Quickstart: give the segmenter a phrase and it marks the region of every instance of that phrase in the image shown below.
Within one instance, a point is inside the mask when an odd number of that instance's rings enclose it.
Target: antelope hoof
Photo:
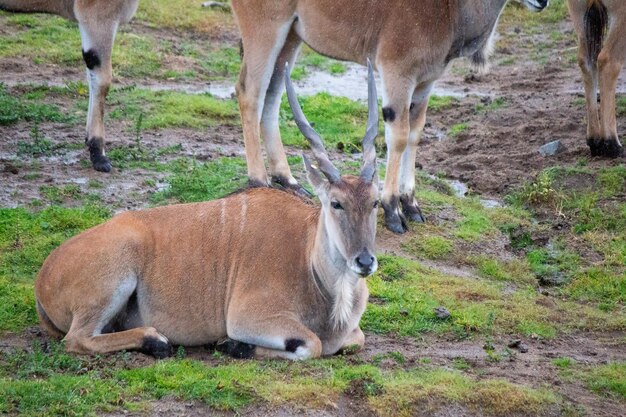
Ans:
[[[611,158],[615,158],[620,157],[624,155],[623,147],[616,138],[600,139],[602,138],[588,138],[587,143],[590,149],[592,156],[606,157]]]
[[[155,337],[150,336],[143,338],[143,343],[140,352],[153,356],[157,359],[163,359],[168,357],[173,354],[173,348],[169,341],[165,341]]]
[[[292,191],[298,195],[309,198],[314,197],[311,193],[303,187],[296,183],[295,184],[288,181],[286,177],[276,175],[278,176],[272,176],[272,184],[280,187],[284,189]]]
[[[400,202],[402,207],[402,211],[405,217],[410,221],[421,223],[425,223],[426,220],[413,196],[413,192],[409,194],[400,196]]]
[[[385,215],[385,224],[388,229],[393,232],[399,234],[405,233],[408,229],[406,219],[402,213],[399,208],[398,201],[398,197],[395,196],[391,198],[390,203],[382,203]]]
[[[112,166],[109,159],[105,156],[103,151],[102,146],[97,143],[93,143],[92,141],[88,141],[87,144],[89,151],[90,155],[90,159],[93,167],[96,171],[108,173],[112,170]]]
[[[251,188],[259,188],[268,187],[268,185],[266,182],[255,179],[249,178],[248,183],[248,187]]]
[[[249,344],[235,340],[229,338],[225,340],[220,342],[215,346],[216,350],[220,352],[228,355],[234,358],[241,359],[248,359],[253,357],[256,349],[256,345]]]

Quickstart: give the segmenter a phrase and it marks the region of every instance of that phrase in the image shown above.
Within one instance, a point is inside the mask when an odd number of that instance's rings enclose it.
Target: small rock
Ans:
[[[553,156],[564,151],[566,147],[562,144],[560,140],[556,140],[545,144],[539,148],[539,152],[542,156],[546,157],[549,156]]]
[[[408,312],[406,309],[401,309],[399,312],[400,314],[404,316],[408,316],[409,313]]]
[[[518,348],[522,341],[518,339],[517,339],[510,342],[509,342],[507,346],[510,348]]]
[[[434,308],[434,310],[436,317],[443,320],[447,319],[451,317],[451,314],[448,309],[442,306],[441,306]]]
[[[521,340],[517,339],[508,343],[508,347],[513,349],[517,349],[519,352],[523,353],[527,353],[528,351],[528,347]]]

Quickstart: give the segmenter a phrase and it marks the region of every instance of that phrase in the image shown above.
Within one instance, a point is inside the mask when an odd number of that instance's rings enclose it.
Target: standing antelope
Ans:
[[[377,102],[373,72],[370,65],[368,129],[363,140],[364,160],[360,177],[340,175],[328,158],[321,139],[306,121],[287,75],[287,91],[296,122],[311,145],[317,166],[304,157],[308,178],[321,200],[320,209],[287,192],[264,188],[255,188],[212,202],[178,205],[122,214],[71,239],[52,252],[43,265],[35,285],[37,310],[42,324],[51,335],[64,337],[68,351],[88,353],[140,349],[161,357],[171,353],[171,344],[202,345],[228,337],[239,345],[236,354],[301,359],[331,354],[348,345],[364,345],[364,336],[358,325],[369,295],[363,278],[378,269],[374,254],[378,192],[374,142],[378,129]]]
[[[406,230],[406,218],[413,221],[425,221],[414,197],[415,179],[415,163],[418,140],[425,123],[425,115],[431,88],[453,58],[468,56],[476,65],[484,65],[491,48],[496,23],[507,0],[385,0],[232,0],[232,7],[238,21],[242,37],[244,53],[240,76],[236,89],[241,113],[250,184],[267,185],[268,181],[260,146],[260,136],[264,141],[267,153],[271,180],[285,187],[302,190],[291,174],[279,134],[278,118],[282,88],[283,68],[288,61],[292,66],[303,41],[319,53],[339,59],[361,63],[371,58],[381,74],[383,86],[383,114],[386,132],[385,137],[388,151],[387,170],[382,197],[386,226],[394,232],[401,233]],[[531,10],[539,11],[547,6],[548,0],[522,0]]]
[[[89,87],[89,104],[86,128],[87,132],[85,141],[90,153],[90,158],[94,169],[103,172],[109,172],[112,168],[110,161],[105,155],[104,146],[105,141],[104,116],[105,101],[111,84],[112,75],[111,56],[114,39],[119,25],[129,22],[135,14],[138,4],[138,0],[0,0],[0,10],[16,12],[35,13],[39,12],[59,15],[70,20],[78,22],[82,43],[82,53],[87,69],[87,76]]]
[[[626,0],[568,0],[568,6],[579,41],[578,61],[582,72],[585,90],[587,114],[587,143],[593,156],[605,156],[614,158],[623,155],[623,148],[618,138],[615,104],[615,96],[617,81],[626,57]],[[598,105],[598,86],[600,93],[600,105]]]

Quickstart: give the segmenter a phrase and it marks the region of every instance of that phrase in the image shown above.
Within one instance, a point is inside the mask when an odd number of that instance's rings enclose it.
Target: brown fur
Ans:
[[[104,150],[105,137],[104,114],[105,102],[111,83],[112,76],[111,55],[114,39],[119,25],[126,23],[132,18],[137,8],[138,0],[0,0],[0,9],[15,12],[34,13],[38,12],[56,14],[78,23],[81,31],[83,53],[88,53],[85,64],[98,63],[92,68],[87,68],[87,75],[90,94],[88,116],[86,127],[86,143],[90,152],[90,156],[94,169],[104,172],[109,172],[112,168]]]
[[[468,56],[478,64],[484,64],[488,53],[492,34],[505,0],[374,0],[354,1],[318,0],[314,1],[296,0],[261,1],[257,0],[233,0],[232,5],[241,31],[244,54],[237,92],[242,119],[249,177],[256,183],[268,183],[260,145],[260,138],[265,142],[271,176],[287,178],[293,187],[298,187],[289,170],[278,130],[278,115],[284,67],[287,62],[292,66],[302,41],[318,52],[335,58],[364,64],[368,58],[376,65],[383,79],[383,107],[388,107],[387,133],[386,137],[388,153],[387,170],[383,195],[387,226],[398,233],[404,231],[403,216],[397,204],[399,194],[405,196],[406,206],[403,214],[413,220],[423,220],[414,197],[414,179],[415,161],[419,136],[424,126],[427,105],[432,85],[441,76],[450,60],[460,56]]]
[[[587,112],[587,141],[593,156],[617,157],[623,154],[623,148],[618,138],[617,129],[615,94],[617,81],[626,57],[626,2],[619,0],[568,0],[568,8],[578,36],[579,45],[578,60],[582,72],[585,91]],[[598,104],[598,90],[601,98]]]
[[[308,177],[322,203],[321,209],[289,193],[265,188],[253,188],[216,201],[172,206],[122,214],[67,241],[48,256],[35,283],[37,309],[42,325],[53,336],[64,336],[69,351],[90,353],[139,348],[160,357],[171,354],[171,342],[184,345],[198,345],[217,342],[227,337],[236,341],[228,350],[236,356],[252,350],[246,348],[239,352],[233,346],[252,345],[256,356],[301,359],[334,353],[349,345],[364,345],[364,336],[358,325],[367,301],[368,291],[362,278],[376,271],[375,244],[378,191],[373,147],[378,120],[373,72],[370,67],[368,131],[363,140],[365,152],[363,175],[359,177],[328,175],[304,158]],[[297,103],[293,89],[289,83],[290,100],[300,127],[314,147],[316,160],[330,164],[321,139],[310,127]]]

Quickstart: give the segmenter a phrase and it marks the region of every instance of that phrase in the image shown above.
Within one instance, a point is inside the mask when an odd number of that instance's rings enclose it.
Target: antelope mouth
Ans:
[[[360,266],[355,263],[350,265],[350,270],[360,277],[361,278],[366,278],[372,275],[377,271],[378,267],[378,263],[376,259],[374,257],[374,260],[371,266],[364,267]]]

